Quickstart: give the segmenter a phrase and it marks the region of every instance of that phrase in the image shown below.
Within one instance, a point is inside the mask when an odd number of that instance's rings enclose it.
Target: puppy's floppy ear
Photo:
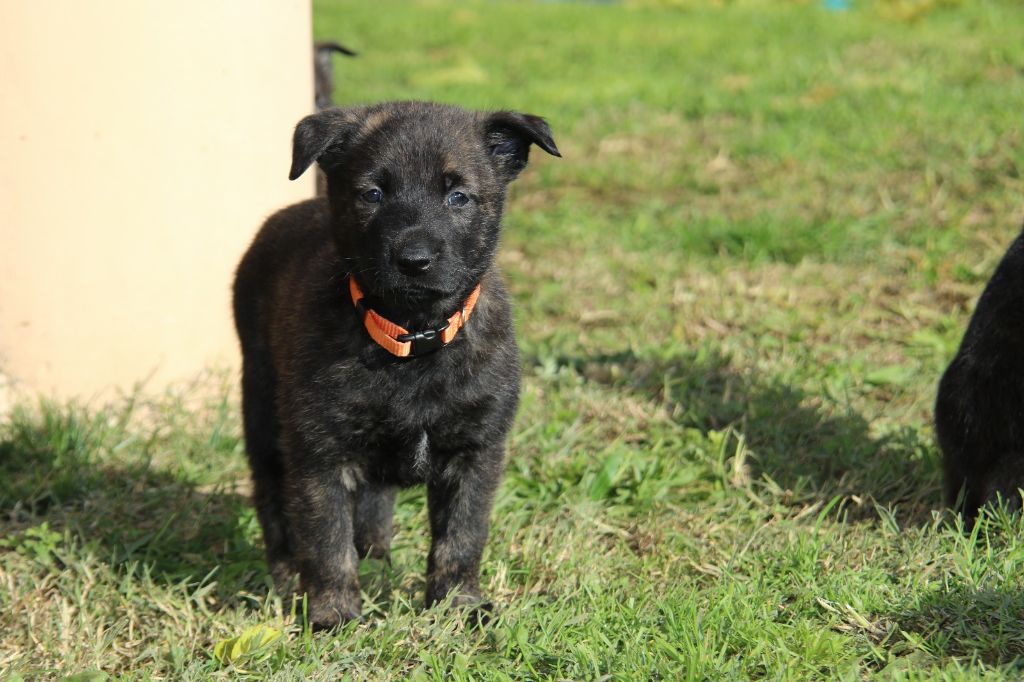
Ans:
[[[296,127],[293,139],[292,165],[289,174],[289,180],[296,180],[315,161],[320,161],[323,167],[325,158],[336,152],[340,152],[343,146],[355,131],[358,124],[358,116],[353,110],[337,108],[332,108],[303,118]]]
[[[549,154],[557,157],[561,157],[553,139],[550,128],[544,119],[533,115],[507,111],[491,114],[486,121],[485,143],[489,154],[508,181],[513,180],[527,164],[530,144],[535,144]]]

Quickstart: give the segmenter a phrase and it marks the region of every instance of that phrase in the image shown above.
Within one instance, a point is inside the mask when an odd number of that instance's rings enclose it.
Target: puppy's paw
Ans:
[[[296,585],[296,571],[292,563],[289,559],[276,559],[269,564],[269,572],[274,588],[278,595],[285,597],[289,597],[294,593]]]
[[[481,627],[489,624],[492,619],[496,614],[496,610],[493,602],[478,597],[474,600],[464,602],[456,606],[465,613],[466,619],[468,624],[474,627]],[[453,606],[457,605],[453,601]]]
[[[489,602],[484,600],[479,594],[473,593],[462,593],[460,592],[452,597],[450,602],[451,608],[463,610],[466,609],[492,609],[493,605]]]
[[[361,600],[358,588],[337,588],[333,589],[323,589],[312,594],[308,593],[306,620],[311,630],[317,632],[334,629],[352,621],[361,621]],[[301,612],[298,618],[302,619]]]
[[[428,608],[442,604],[452,611],[457,611],[464,614],[468,623],[474,626],[481,626],[487,624],[493,616],[495,611],[494,604],[490,601],[484,600],[478,592],[457,592],[456,593],[440,597],[428,595],[427,604]]]

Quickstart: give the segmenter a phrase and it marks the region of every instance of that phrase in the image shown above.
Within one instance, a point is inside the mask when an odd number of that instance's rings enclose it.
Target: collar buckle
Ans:
[[[444,346],[443,333],[449,327],[449,323],[445,322],[442,326],[435,328],[400,335],[395,338],[399,341],[411,343],[410,356],[422,356],[436,351]]]

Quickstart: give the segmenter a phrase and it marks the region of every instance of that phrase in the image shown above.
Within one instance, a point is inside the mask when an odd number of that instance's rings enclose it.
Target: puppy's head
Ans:
[[[298,178],[315,160],[327,174],[333,236],[343,261],[367,293],[385,301],[415,305],[445,299],[469,291],[492,264],[498,241],[506,187],[526,165],[531,144],[535,144],[551,155],[560,156],[547,124],[539,117],[513,112],[479,113],[437,104],[406,102],[355,108],[329,109],[303,119],[296,128],[290,179]]]

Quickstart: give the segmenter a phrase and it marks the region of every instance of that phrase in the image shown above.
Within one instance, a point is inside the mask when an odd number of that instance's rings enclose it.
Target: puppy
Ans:
[[[359,557],[389,558],[396,487],[426,484],[431,543],[427,565],[426,602],[430,606],[452,593],[454,605],[471,604],[480,600],[479,571],[493,497],[503,470],[505,440],[517,407],[520,369],[507,292],[494,262],[507,186],[526,166],[531,144],[560,157],[547,123],[539,117],[513,112],[477,113],[439,104],[407,102],[324,111],[301,120],[295,131],[290,179],[296,179],[316,160],[328,176],[328,196],[285,208],[267,221],[240,263],[234,286],[234,312],[243,355],[242,385],[245,438],[270,571],[279,585],[297,570],[312,626],[320,630],[361,616],[357,566]]]
[[[981,506],[1002,498],[1011,509],[1021,509],[1021,496],[1017,489],[1024,487],[1024,237],[1022,233],[1012,244],[981,295],[958,352],[941,378],[935,409],[936,432],[944,457],[946,503],[960,509],[968,522],[972,522]]]

